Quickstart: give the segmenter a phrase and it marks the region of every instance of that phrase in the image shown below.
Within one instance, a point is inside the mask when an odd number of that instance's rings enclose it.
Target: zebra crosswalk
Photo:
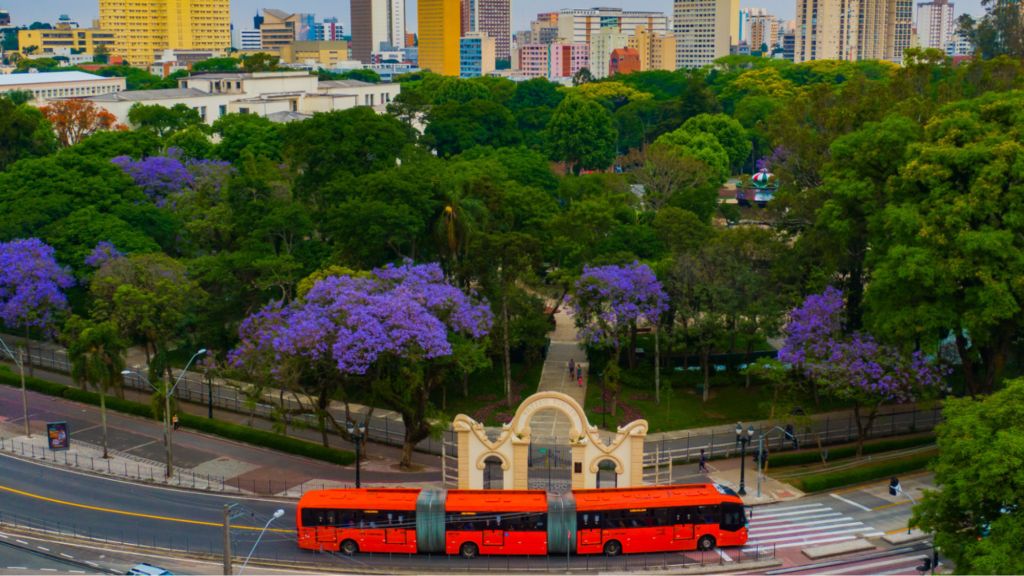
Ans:
[[[746,546],[774,545],[776,549],[796,547],[802,547],[833,543],[865,537],[877,537],[885,534],[865,524],[820,503],[774,507],[756,510],[748,525],[749,539]]]

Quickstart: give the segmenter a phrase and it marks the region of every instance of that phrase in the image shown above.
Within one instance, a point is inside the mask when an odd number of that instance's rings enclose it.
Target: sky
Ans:
[[[293,12],[314,13],[318,22],[325,17],[337,17],[345,26],[346,33],[350,32],[349,0],[231,0],[232,18],[235,28],[253,28],[252,17],[261,8],[275,8]],[[89,26],[92,20],[98,17],[98,0],[47,0],[25,3],[21,0],[0,0],[0,10],[9,10],[14,25],[26,25],[36,21],[54,23],[61,14],[67,14],[83,26]],[[671,0],[633,0],[627,4],[611,2],[607,0],[564,0],[559,4],[554,4],[549,0],[511,0],[513,4],[513,17],[514,31],[528,28],[530,20],[534,19],[538,12],[546,12],[566,8],[591,8],[596,6],[623,7],[630,10],[645,11],[658,11],[671,14],[673,5]],[[778,18],[794,19],[796,0],[741,0],[741,7],[763,7]],[[954,0],[956,14],[969,13],[976,15],[983,14],[979,0]],[[407,0],[406,17],[410,31],[416,30],[416,0]]]

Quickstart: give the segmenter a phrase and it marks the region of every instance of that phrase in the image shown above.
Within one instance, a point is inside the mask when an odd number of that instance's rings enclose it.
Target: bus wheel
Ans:
[[[358,544],[354,541],[349,538],[342,543],[341,548],[342,552],[348,555],[352,555],[358,552],[359,550]]]
[[[710,550],[715,547],[716,543],[715,538],[709,535],[706,535],[701,537],[698,541],[698,549],[703,551]]]
[[[478,554],[478,548],[476,544],[467,542],[463,544],[460,548],[460,555],[465,558],[470,559],[475,558]]]
[[[604,554],[607,556],[615,556],[619,555],[622,551],[622,546],[620,542],[615,540],[611,540],[605,544],[604,549]]]

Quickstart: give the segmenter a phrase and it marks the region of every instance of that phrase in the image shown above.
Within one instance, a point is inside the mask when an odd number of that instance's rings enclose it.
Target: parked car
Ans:
[[[150,565],[146,563],[141,563],[131,568],[126,574],[134,576],[174,576],[171,572],[162,568]]]

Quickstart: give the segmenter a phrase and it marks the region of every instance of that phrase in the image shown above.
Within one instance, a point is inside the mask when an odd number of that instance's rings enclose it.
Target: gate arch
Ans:
[[[597,488],[598,464],[603,460],[614,460],[617,485],[621,487],[637,487],[642,486],[643,442],[648,430],[647,422],[641,419],[619,427],[610,444],[606,445],[598,433],[597,428],[589,423],[583,407],[570,396],[557,392],[541,392],[528,397],[518,408],[511,423],[503,425],[500,435],[493,442],[488,438],[483,425],[463,413],[455,417],[453,426],[458,438],[458,489],[484,489],[483,473],[487,457],[498,457],[501,461],[505,489],[528,489],[528,454],[531,438],[530,419],[541,409],[555,409],[565,414],[570,419],[570,444],[572,455],[572,489]]]

